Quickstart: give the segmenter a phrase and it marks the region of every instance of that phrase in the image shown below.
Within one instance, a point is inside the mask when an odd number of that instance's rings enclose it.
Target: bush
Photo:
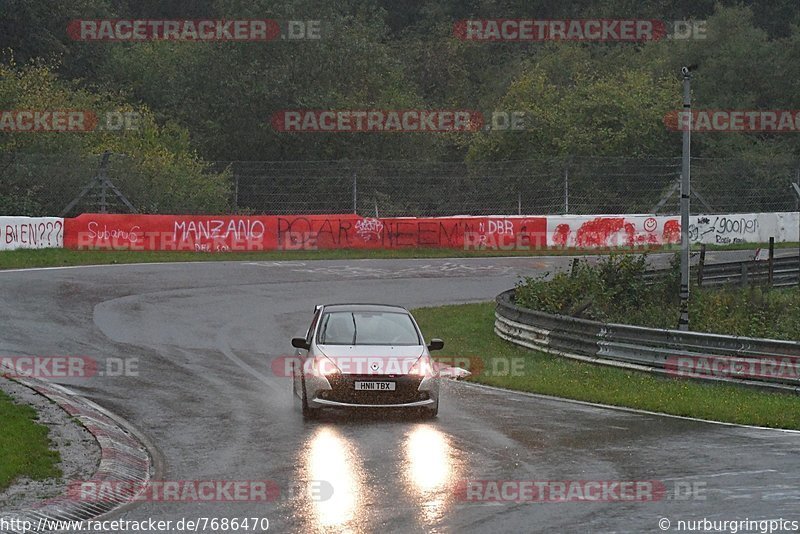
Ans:
[[[646,267],[646,255],[611,255],[592,265],[587,261],[576,260],[570,272],[557,273],[550,281],[545,280],[549,273],[537,278],[528,277],[516,287],[516,300],[519,305],[552,313],[574,315],[600,320],[608,320],[612,317],[643,305],[649,293],[643,277]]]
[[[671,262],[671,268],[666,277],[652,284],[646,284],[643,276],[646,265],[646,255],[609,256],[592,265],[586,261],[577,261],[570,272],[560,272],[548,281],[546,275],[535,278],[527,278],[516,286],[516,303],[521,306],[546,312],[587,318],[606,322],[630,324],[658,328],[676,328],[679,314],[678,292],[680,279],[679,257],[676,253]],[[800,289],[772,289],[753,286],[748,288],[692,288],[689,311],[691,330],[729,335],[796,340],[800,339]]]

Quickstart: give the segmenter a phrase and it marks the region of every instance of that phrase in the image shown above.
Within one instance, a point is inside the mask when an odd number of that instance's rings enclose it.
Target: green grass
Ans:
[[[566,249],[554,248],[535,250],[467,250],[455,248],[405,248],[389,250],[382,249],[376,250],[350,249],[305,251],[269,251],[213,253],[178,251],[122,251],[49,249],[0,251],[0,269],[14,269],[40,267],[168,262],[205,261],[260,261],[293,260],[380,259],[477,257],[520,256],[546,256],[598,254],[610,253],[610,249]],[[753,244],[730,245],[709,247],[714,250],[734,250],[751,249],[757,246]],[[651,252],[676,252],[679,248],[674,246],[652,248]],[[642,248],[631,249],[617,248],[613,252],[644,252]],[[780,243],[775,247],[788,247],[798,245],[793,243]]]
[[[0,490],[7,488],[17,477],[28,477],[35,480],[39,480],[61,476],[62,474],[58,466],[60,459],[59,453],[50,449],[50,442],[48,436],[48,429],[44,426],[36,423],[36,412],[31,407],[14,403],[10,397],[0,391],[0,420],[2,424],[0,430]]]
[[[499,387],[572,399],[724,422],[790,429],[800,429],[800,396],[768,392],[725,384],[704,383],[693,380],[655,376],[646,373],[602,366],[527,350],[500,339],[493,333],[494,302],[418,309],[413,312],[427,338],[439,337],[445,340],[445,348],[441,353],[446,358],[457,356],[480,357],[487,371],[470,377],[471,381]],[[493,359],[524,362],[520,373],[491,373]],[[506,369],[504,364],[494,368]]]

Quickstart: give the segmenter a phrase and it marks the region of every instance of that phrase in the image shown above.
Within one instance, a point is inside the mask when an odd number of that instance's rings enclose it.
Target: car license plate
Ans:
[[[396,386],[396,382],[368,381],[355,381],[355,390],[362,391],[395,391]]]

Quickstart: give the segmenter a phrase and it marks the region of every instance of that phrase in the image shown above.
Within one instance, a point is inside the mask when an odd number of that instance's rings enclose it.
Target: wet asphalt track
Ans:
[[[273,532],[525,532],[530,531],[659,532],[658,519],[744,519],[783,518],[800,520],[800,434],[735,427],[625,412],[448,382],[438,419],[424,422],[405,417],[357,416],[333,412],[316,422],[304,422],[290,394],[290,382],[272,373],[270,360],[291,350],[288,339],[305,331],[315,303],[343,301],[390,302],[412,307],[490,299],[523,276],[569,264],[567,258],[445,259],[171,264],[0,272],[1,355],[86,355],[95,358],[139,358],[139,376],[59,380],[125,418],[149,438],[163,461],[162,480],[274,480],[285,490],[313,480],[330,480],[335,496],[324,502],[311,502],[304,493],[272,503],[141,503],[113,515],[122,519],[172,519],[206,517],[268,517]],[[452,486],[463,478],[501,480],[662,480],[671,491],[676,481],[704,483],[705,499],[685,501],[672,498],[650,503],[477,504],[457,501]]]

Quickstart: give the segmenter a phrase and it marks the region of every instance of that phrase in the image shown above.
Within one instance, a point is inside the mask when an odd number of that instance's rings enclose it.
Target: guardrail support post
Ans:
[[[748,270],[748,265],[745,261],[741,264],[741,268],[740,285],[745,288],[748,284],[748,274],[749,268]]]
[[[699,261],[697,273],[697,281],[698,287],[702,287],[703,283],[704,270],[706,253],[706,244],[700,244],[700,250]]]
[[[769,245],[768,268],[768,285],[770,288],[773,286],[774,272],[774,246],[775,238],[770,236],[769,241]]]

